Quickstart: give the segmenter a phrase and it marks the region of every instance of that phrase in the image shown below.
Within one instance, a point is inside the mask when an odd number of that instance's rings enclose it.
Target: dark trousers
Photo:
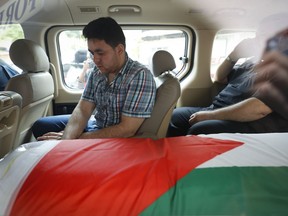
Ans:
[[[251,128],[249,124],[250,123],[232,121],[222,120],[207,120],[196,123],[191,126],[188,121],[191,115],[199,111],[205,110],[209,110],[211,108],[195,107],[179,107],[181,108],[176,108],[173,112],[170,124],[169,125],[167,136],[171,137],[176,136],[194,135],[201,134],[224,133],[253,133],[258,132]]]
[[[43,135],[44,134],[50,132],[59,132],[64,130],[68,122],[71,115],[58,115],[56,116],[49,116],[41,118],[34,123],[32,127],[32,131],[35,138],[36,138]],[[96,127],[96,122],[94,118],[92,117],[88,122],[86,128],[85,127],[84,131],[91,131],[99,129],[99,128]]]

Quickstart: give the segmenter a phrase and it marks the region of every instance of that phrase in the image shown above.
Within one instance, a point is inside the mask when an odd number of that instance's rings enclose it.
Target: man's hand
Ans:
[[[49,140],[61,140],[63,135],[63,131],[59,131],[61,132],[49,132],[45,134],[40,137],[37,138],[38,141]]]
[[[206,120],[209,120],[212,113],[211,111],[200,111],[198,112],[197,112],[191,115],[189,119],[189,124],[192,125],[198,122]]]

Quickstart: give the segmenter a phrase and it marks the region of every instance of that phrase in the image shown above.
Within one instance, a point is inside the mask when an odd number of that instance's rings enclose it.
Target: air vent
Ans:
[[[101,8],[98,6],[80,6],[79,8],[81,13],[101,13]]]

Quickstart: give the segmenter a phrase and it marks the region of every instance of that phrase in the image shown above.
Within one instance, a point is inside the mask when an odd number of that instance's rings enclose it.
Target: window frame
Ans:
[[[237,30],[226,29],[222,29],[215,34],[214,38],[211,52],[210,69],[210,76],[212,81],[214,81],[214,75],[217,69],[239,42],[240,42],[244,39],[251,38],[255,37],[256,33],[256,30],[247,29]],[[219,35],[226,35],[225,48],[226,49],[223,49],[223,44],[220,49],[217,49],[218,46],[216,44],[217,37],[219,37]],[[221,56],[215,57],[219,59],[215,60],[213,54],[216,50],[222,50],[220,51],[224,53]],[[237,61],[235,65],[241,64],[245,59],[246,58],[242,58]],[[229,41],[229,37],[228,35],[234,35],[234,42]],[[217,62],[216,65],[212,63]],[[225,38],[225,36],[221,37]]]
[[[194,30],[189,27],[181,25],[121,25],[123,30],[146,30],[144,29],[151,30],[178,30],[184,32],[185,42],[183,54],[182,58],[183,66],[180,71],[176,75],[180,80],[186,76],[191,70],[193,64],[194,58],[195,43],[196,39]],[[76,89],[78,88],[73,89],[66,85],[64,78],[64,74],[62,65],[63,65],[61,54],[59,39],[59,35],[64,31],[70,31],[77,30],[82,32],[83,26],[54,26],[49,29],[46,34],[46,40],[51,40],[52,38],[55,42],[53,50],[56,50],[57,59],[51,59],[51,62],[56,61],[58,65],[58,69],[60,76],[59,75],[61,85],[66,91],[71,92],[78,92],[84,89]],[[48,43],[48,48],[51,47]],[[132,60],[138,60],[137,58]],[[129,50],[128,53],[129,56]],[[49,53],[49,49],[48,50]]]

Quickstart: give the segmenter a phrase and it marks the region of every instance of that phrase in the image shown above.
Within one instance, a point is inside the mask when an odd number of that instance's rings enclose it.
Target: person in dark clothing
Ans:
[[[286,129],[288,124],[288,28],[277,35],[277,40],[278,38],[280,43],[276,42],[277,46],[275,46],[274,38],[268,43],[272,43],[273,48],[267,44],[268,50],[264,53],[263,60],[255,69],[257,72],[253,86],[252,91],[254,94],[254,96],[263,102],[273,110],[273,115],[277,117],[279,121],[275,122],[275,123],[282,128]],[[274,121],[270,121],[271,125]]]
[[[280,14],[269,17],[261,23],[256,34],[256,39],[247,39],[241,42],[232,52],[218,69],[215,77],[216,81],[223,83],[227,82],[227,85],[215,98],[210,107],[181,107],[174,110],[168,130],[168,136],[177,136],[193,134],[230,133],[248,133],[271,132],[279,132],[288,131],[288,120],[282,117],[278,112],[274,112],[273,108],[270,103],[265,102],[267,94],[260,93],[256,91],[251,91],[255,78],[259,72],[259,67],[262,71],[261,66],[265,60],[266,53],[262,55],[267,39],[284,28],[286,26],[287,14]],[[246,56],[255,56],[237,68],[233,67],[240,56],[239,54]],[[255,53],[248,54],[251,50]],[[268,65],[263,68],[267,70]]]
[[[11,78],[19,74],[19,73],[4,61],[1,58],[0,60],[0,91],[4,91],[7,84],[10,79]]]
[[[250,97],[250,92],[249,90],[253,82],[254,73],[252,72],[254,63],[251,61],[247,61],[241,65],[234,68],[230,73],[227,79],[228,82],[225,88],[217,95],[215,97],[212,103],[209,107],[182,107],[176,108],[173,112],[172,118],[168,130],[168,136],[179,136],[196,133],[195,129],[199,130],[198,128],[194,129],[191,125],[192,124],[188,121],[193,114],[198,114],[202,111],[210,112],[210,111],[230,106],[246,99]],[[205,121],[205,133],[213,133],[217,130],[238,130],[238,125],[230,125],[230,122],[225,122],[211,119],[210,121]],[[222,127],[217,127],[219,123]],[[197,134],[202,132],[200,130]]]
[[[210,112],[196,113],[194,117],[192,116],[189,121],[192,126],[190,129],[190,134],[199,134],[206,130],[212,133],[226,132],[253,133],[280,132],[288,132],[288,29],[282,32],[286,36],[277,50],[273,49],[269,49],[264,52],[261,62],[254,67],[253,72],[254,70],[253,82],[249,90],[251,97],[233,105],[225,107],[221,109],[215,109]],[[208,118],[208,124],[210,120],[210,127],[205,123]]]

